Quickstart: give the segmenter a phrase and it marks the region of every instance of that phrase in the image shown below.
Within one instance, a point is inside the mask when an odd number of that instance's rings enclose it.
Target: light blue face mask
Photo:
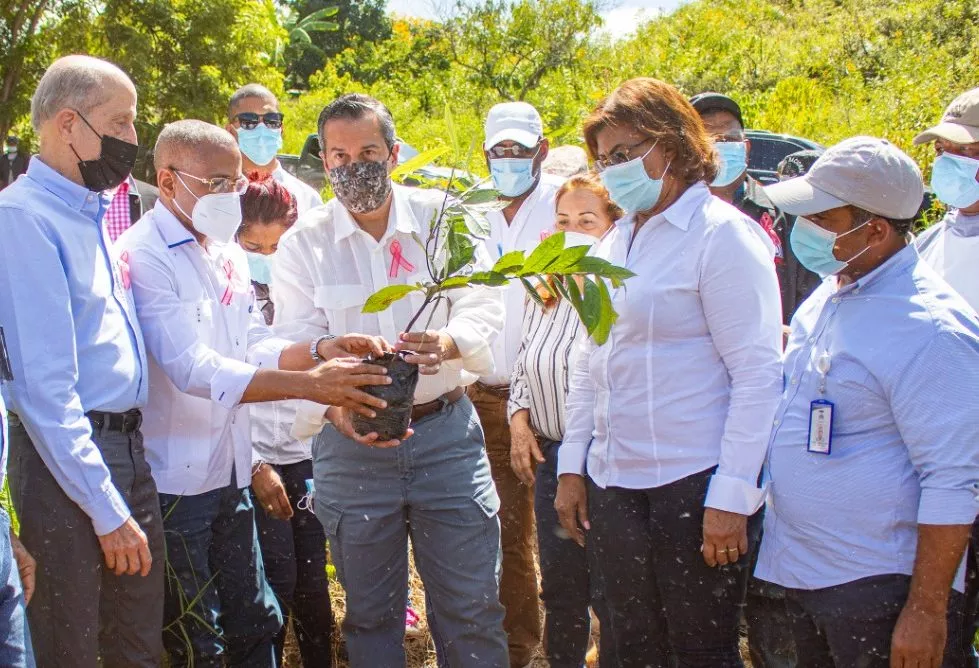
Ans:
[[[744,142],[725,142],[716,142],[714,146],[717,151],[720,159],[720,168],[716,178],[711,182],[711,187],[723,187],[731,184],[739,178],[747,169],[746,146]]]
[[[629,213],[649,210],[655,206],[661,195],[663,184],[663,177],[659,179],[653,179],[647,174],[643,161],[655,147],[655,143],[644,155],[622,163],[605,168],[600,174],[601,179],[609,193],[611,198],[620,208]],[[663,176],[665,177],[666,171],[670,168],[668,164]]]
[[[979,160],[947,153],[944,153],[936,158],[932,169],[931,186],[939,200],[955,208],[967,208],[979,202],[979,183],[976,179],[979,172]]]
[[[871,221],[868,221],[842,234],[837,234],[824,229],[808,219],[800,216],[796,220],[790,234],[790,245],[794,254],[802,265],[807,269],[817,274],[822,278],[837,274],[868,250],[869,246],[844,262],[836,258],[833,251],[838,239],[858,230]]]
[[[282,130],[273,130],[261,123],[253,129],[238,128],[238,141],[241,152],[255,165],[262,166],[270,164],[275,158],[282,146]]]
[[[265,285],[271,285],[271,266],[273,256],[246,251],[247,258],[251,279],[256,282]]]
[[[506,158],[490,160],[490,169],[495,188],[505,197],[517,197],[527,192],[534,184],[536,177],[533,171],[533,164],[535,158]]]

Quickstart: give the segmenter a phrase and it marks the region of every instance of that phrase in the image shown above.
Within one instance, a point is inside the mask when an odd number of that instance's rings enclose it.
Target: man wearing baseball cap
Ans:
[[[533,538],[533,490],[521,483],[511,468],[511,436],[514,454],[518,451],[528,457],[537,450],[535,437],[528,423],[508,424],[508,404],[510,381],[520,343],[525,292],[520,284],[504,287],[506,312],[503,330],[493,345],[495,372],[469,387],[469,395],[477,410],[485,433],[486,447],[501,506],[502,572],[500,586],[500,599],[506,610],[504,626],[508,636],[511,666],[522,667],[530,664],[541,639],[537,579],[534,563]],[[494,186],[509,203],[504,209],[486,214],[492,230],[487,245],[494,261],[513,250],[531,252],[552,229],[555,221],[555,195],[564,179],[543,172],[542,164],[548,155],[548,141],[543,135],[543,122],[537,110],[525,101],[496,104],[489,112],[485,124],[484,152]]]
[[[979,258],[979,87],[958,96],[946,109],[940,123],[915,137],[914,144],[934,142],[937,155],[932,167],[931,187],[938,199],[948,206],[945,218],[922,234],[916,242],[920,255],[975,309],[979,310],[979,274],[975,271]],[[973,529],[966,570],[966,588],[967,600],[964,638],[968,651],[972,652],[972,640],[979,626],[979,523]]]
[[[755,577],[782,586],[801,666],[959,666],[965,663],[960,637],[963,596],[962,558],[977,511],[976,486],[979,479],[979,419],[973,400],[979,389],[979,322],[974,311],[907,246],[907,235],[924,193],[919,169],[907,155],[885,140],[857,136],[826,150],[806,175],[765,188],[775,205],[798,218],[790,239],[800,262],[826,279],[794,316],[785,359],[785,391],[774,421],[765,476],[771,492]]]

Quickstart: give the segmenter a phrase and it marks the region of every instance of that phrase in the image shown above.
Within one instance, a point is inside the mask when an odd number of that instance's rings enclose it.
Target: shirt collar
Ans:
[[[709,190],[706,184],[702,182],[697,182],[686,189],[675,202],[662,213],[666,220],[679,229],[686,231],[695,211],[710,194]]]
[[[893,275],[900,273],[917,262],[919,258],[918,252],[915,246],[910,244],[893,255],[872,271],[850,284],[838,290],[838,294],[860,291]]]
[[[173,213],[166,208],[161,200],[157,200],[153,210],[153,219],[160,234],[167,245],[170,249],[189,243],[197,241],[193,236],[176,217]]]
[[[946,219],[948,223],[949,230],[959,236],[968,237],[979,236],[979,215],[966,216],[959,209],[946,215]]]
[[[421,232],[421,226],[409,204],[404,187],[394,183],[392,187],[393,199],[392,206],[389,215],[387,230],[382,238],[382,242],[391,234],[392,228],[402,233],[408,234]],[[334,220],[334,241],[338,242],[349,237],[361,228],[340,201],[336,200],[336,214]]]
[[[103,193],[96,193],[72,181],[44,163],[39,156],[30,161],[26,174],[27,177],[62,200],[73,209],[82,211],[91,206],[92,203],[103,197]]]

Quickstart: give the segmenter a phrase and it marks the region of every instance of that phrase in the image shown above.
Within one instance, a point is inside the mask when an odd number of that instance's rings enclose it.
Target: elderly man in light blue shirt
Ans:
[[[126,74],[108,63],[80,55],[57,60],[42,77],[32,101],[32,122],[40,140],[40,151],[24,176],[0,194],[0,325],[7,343],[13,380],[3,385],[10,412],[10,485],[25,544],[38,560],[37,592],[28,612],[38,666],[97,666],[157,666],[162,653],[163,545],[162,520],[155,487],[143,451],[140,410],[147,400],[147,364],[124,259],[115,252],[101,223],[110,199],[104,194],[127,178],[136,154],[136,90]]]
[[[775,205],[798,218],[790,240],[801,263],[826,279],[796,313],[786,351],[784,393],[775,418],[766,470],[771,492],[755,577],[783,586],[801,667],[965,666],[959,639],[962,607],[962,557],[977,510],[976,488],[979,477],[979,417],[973,405],[979,386],[979,323],[973,310],[907,244],[906,238],[924,191],[919,170],[908,156],[884,140],[857,136],[827,150],[807,175],[766,188]]]

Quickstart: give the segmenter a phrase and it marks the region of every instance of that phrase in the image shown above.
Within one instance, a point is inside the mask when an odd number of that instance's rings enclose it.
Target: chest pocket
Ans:
[[[329,325],[330,332],[335,335],[342,335],[348,333],[353,324],[357,319],[368,296],[367,287],[357,284],[337,284],[339,285],[320,286],[314,289],[314,305],[326,314]]]

